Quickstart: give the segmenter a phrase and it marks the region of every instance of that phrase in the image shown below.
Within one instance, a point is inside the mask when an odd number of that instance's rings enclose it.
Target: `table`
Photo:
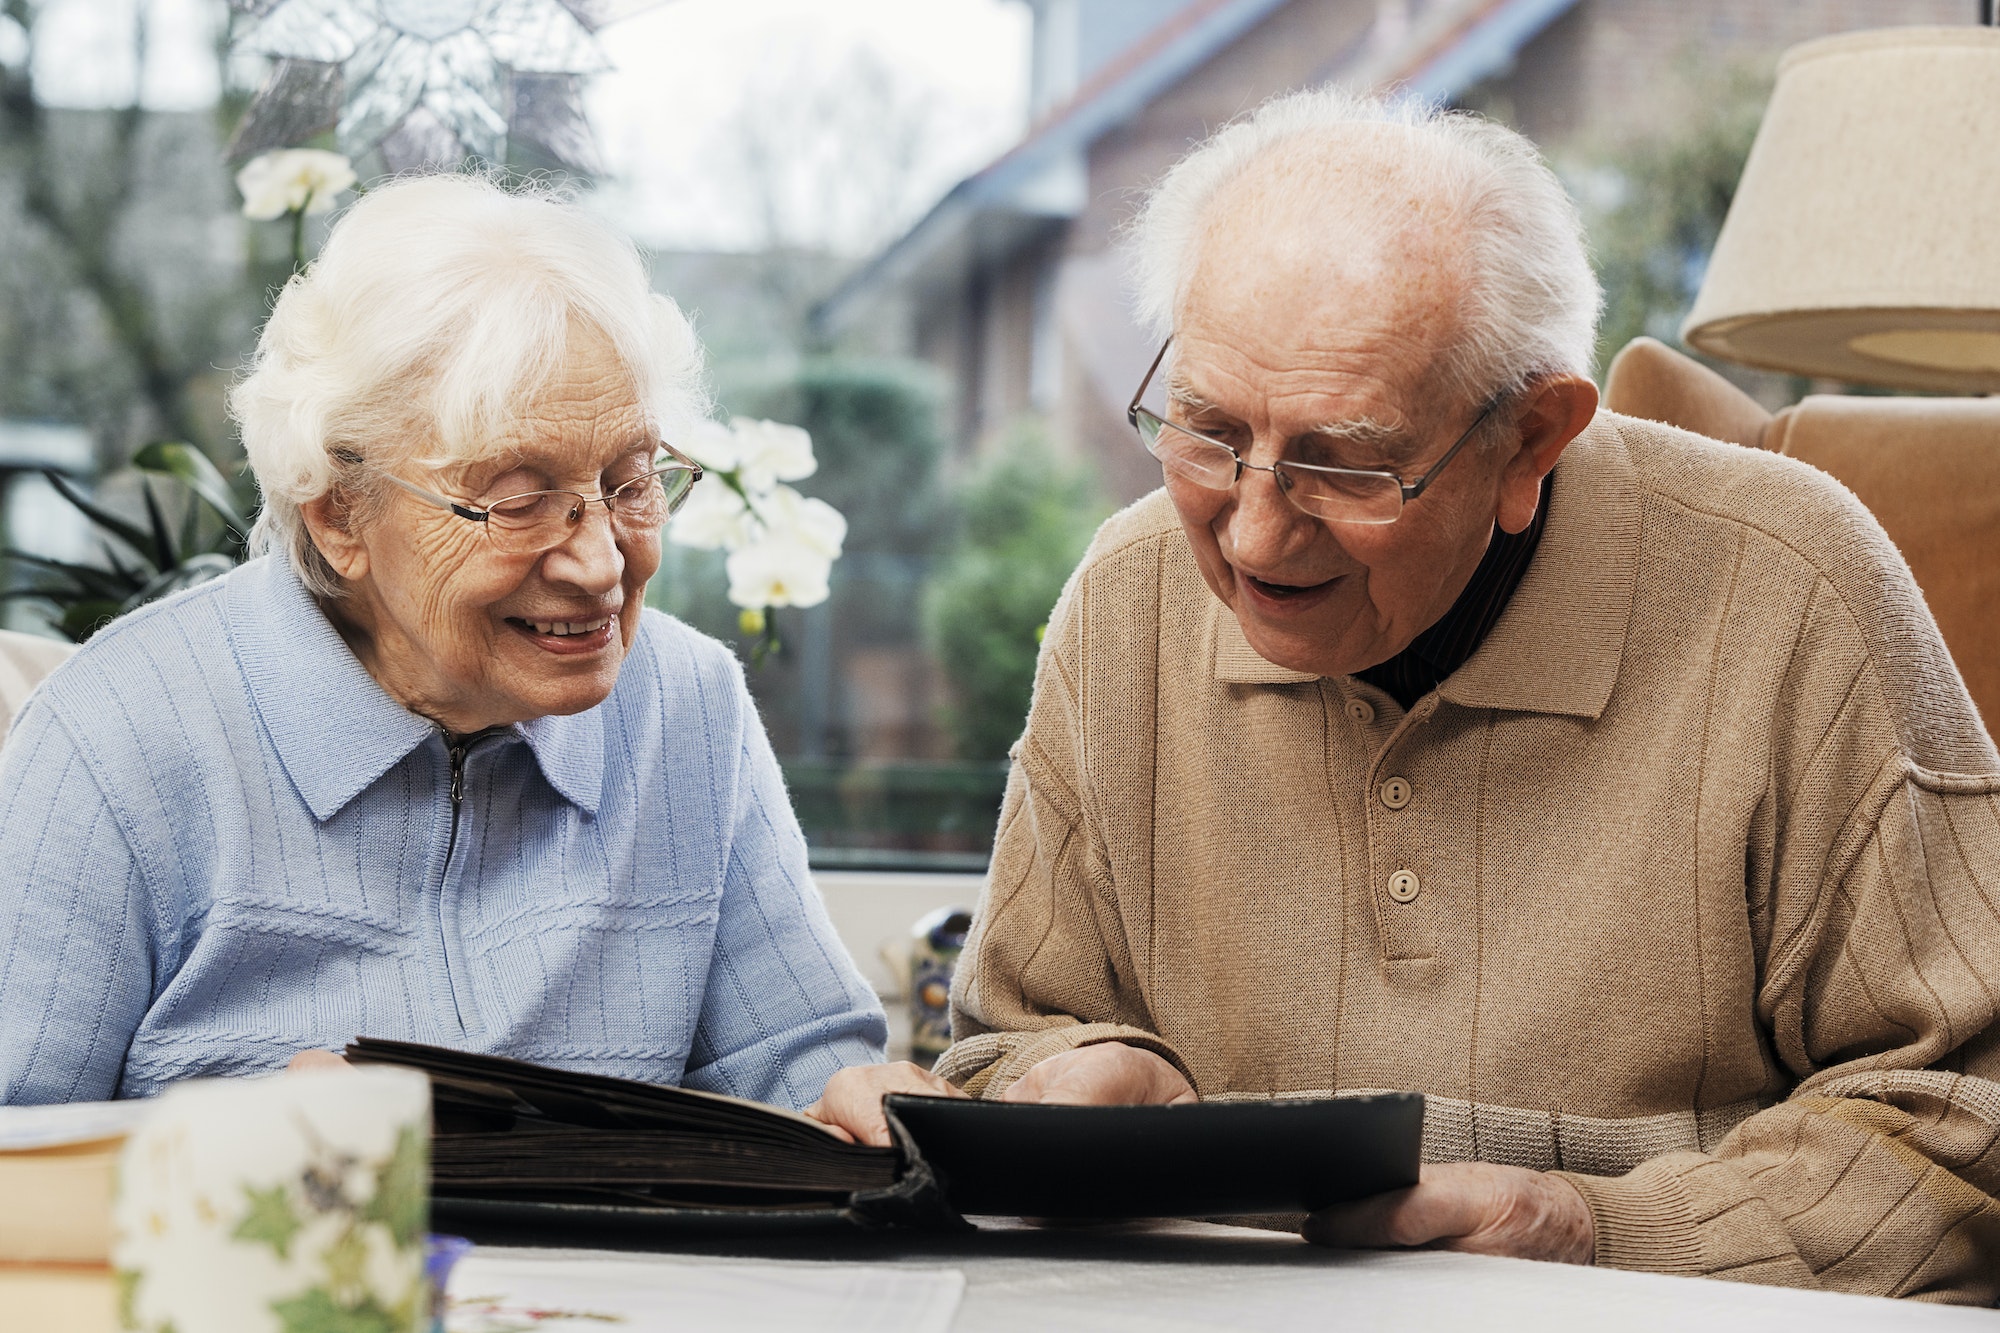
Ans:
[[[1890,1330],[1971,1330],[2000,1333],[2000,1312],[1437,1252],[1334,1252],[1281,1233],[1186,1221],[1040,1229],[1013,1220],[981,1219],[976,1234],[884,1234],[675,1242],[670,1253],[624,1254],[624,1259],[657,1267],[662,1293],[670,1292],[676,1268],[747,1263],[878,1265],[963,1272],[966,1286],[951,1329],[956,1333],[1076,1329],[1189,1333],[1229,1330],[1478,1328],[1483,1333],[1616,1329],[1620,1333],[1694,1329],[1702,1333],[1759,1333],[1809,1326],[1816,1333],[1885,1333]],[[600,1256],[608,1252],[481,1247],[487,1256]]]

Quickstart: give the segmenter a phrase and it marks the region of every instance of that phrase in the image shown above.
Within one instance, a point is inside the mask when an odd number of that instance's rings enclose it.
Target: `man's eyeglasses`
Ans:
[[[1428,471],[1411,483],[1394,471],[1349,469],[1286,461],[1266,466],[1246,463],[1231,446],[1168,421],[1140,404],[1170,345],[1170,338],[1154,359],[1126,411],[1147,452],[1159,460],[1168,475],[1214,491],[1231,490],[1245,469],[1271,473],[1280,491],[1298,509],[1317,518],[1346,523],[1385,524],[1397,521],[1406,505],[1415,501],[1472,437],[1499,404],[1490,400],[1463,434]]]
[[[467,520],[483,524],[500,552],[511,555],[535,555],[562,545],[579,526],[592,503],[603,502],[617,537],[643,538],[656,533],[681,506],[703,474],[701,466],[664,443],[660,445],[666,459],[657,461],[653,468],[599,495],[589,495],[563,490],[532,491],[504,497],[482,507],[465,500],[437,494],[380,469],[380,474],[401,489]]]

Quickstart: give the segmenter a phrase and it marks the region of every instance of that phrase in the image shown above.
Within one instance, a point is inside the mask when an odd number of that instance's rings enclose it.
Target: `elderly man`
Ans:
[[[955,988],[955,1044],[938,1071],[972,1096],[1085,1103],[1411,1088],[1429,1097],[1424,1178],[1416,1188],[1311,1218],[1306,1235],[1333,1245],[1422,1245],[1936,1300],[1992,1301],[2000,1262],[2000,764],[1904,565],[1874,522],[1836,483],[1789,460],[1598,412],[1588,372],[1597,299],[1572,206],[1525,140],[1490,124],[1315,93],[1274,102],[1197,149],[1158,186],[1136,230],[1145,300],[1172,338],[1131,412],[1167,486],[1106,524],[1054,614],[1003,814],[991,877]],[[884,1067],[836,1075],[819,1113],[867,1137],[880,1090],[923,1083],[914,1070]]]

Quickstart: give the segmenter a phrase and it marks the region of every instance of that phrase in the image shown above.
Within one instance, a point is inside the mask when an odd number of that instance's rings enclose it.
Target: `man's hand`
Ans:
[[[301,1051],[292,1057],[287,1066],[287,1072],[293,1073],[329,1070],[343,1070],[351,1067],[340,1054],[328,1050],[310,1049]]]
[[[1037,1063],[1003,1092],[1001,1101],[1089,1105],[1173,1104],[1197,1101],[1195,1090],[1175,1066],[1151,1051],[1118,1042],[1106,1042],[1073,1049]]]
[[[1582,1195],[1568,1182],[1556,1176],[1522,1168],[1481,1163],[1423,1165],[1418,1186],[1323,1210],[1307,1220],[1303,1236],[1314,1243],[1339,1248],[1386,1248],[1421,1247],[1578,1264],[1594,1262],[1594,1222]]]
[[[837,1071],[828,1082],[820,1099],[805,1110],[805,1114],[828,1126],[838,1136],[846,1141],[886,1147],[892,1142],[882,1104],[884,1096],[891,1093],[965,1098],[966,1094],[946,1080],[906,1061],[887,1064],[850,1066]]]

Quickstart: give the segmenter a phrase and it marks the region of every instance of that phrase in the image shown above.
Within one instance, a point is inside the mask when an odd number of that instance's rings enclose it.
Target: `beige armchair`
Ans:
[[[1612,411],[1658,421],[1739,444],[1772,450],[1817,466],[1846,484],[1873,513],[1905,557],[1989,731],[2000,723],[2000,398],[1902,398],[1814,395],[1773,415],[1717,373],[1654,340],[1641,337],[1621,351],[1607,374],[1603,404]]]
[[[34,687],[75,649],[73,645],[22,633],[0,630],[0,742],[4,739],[13,717]]]

